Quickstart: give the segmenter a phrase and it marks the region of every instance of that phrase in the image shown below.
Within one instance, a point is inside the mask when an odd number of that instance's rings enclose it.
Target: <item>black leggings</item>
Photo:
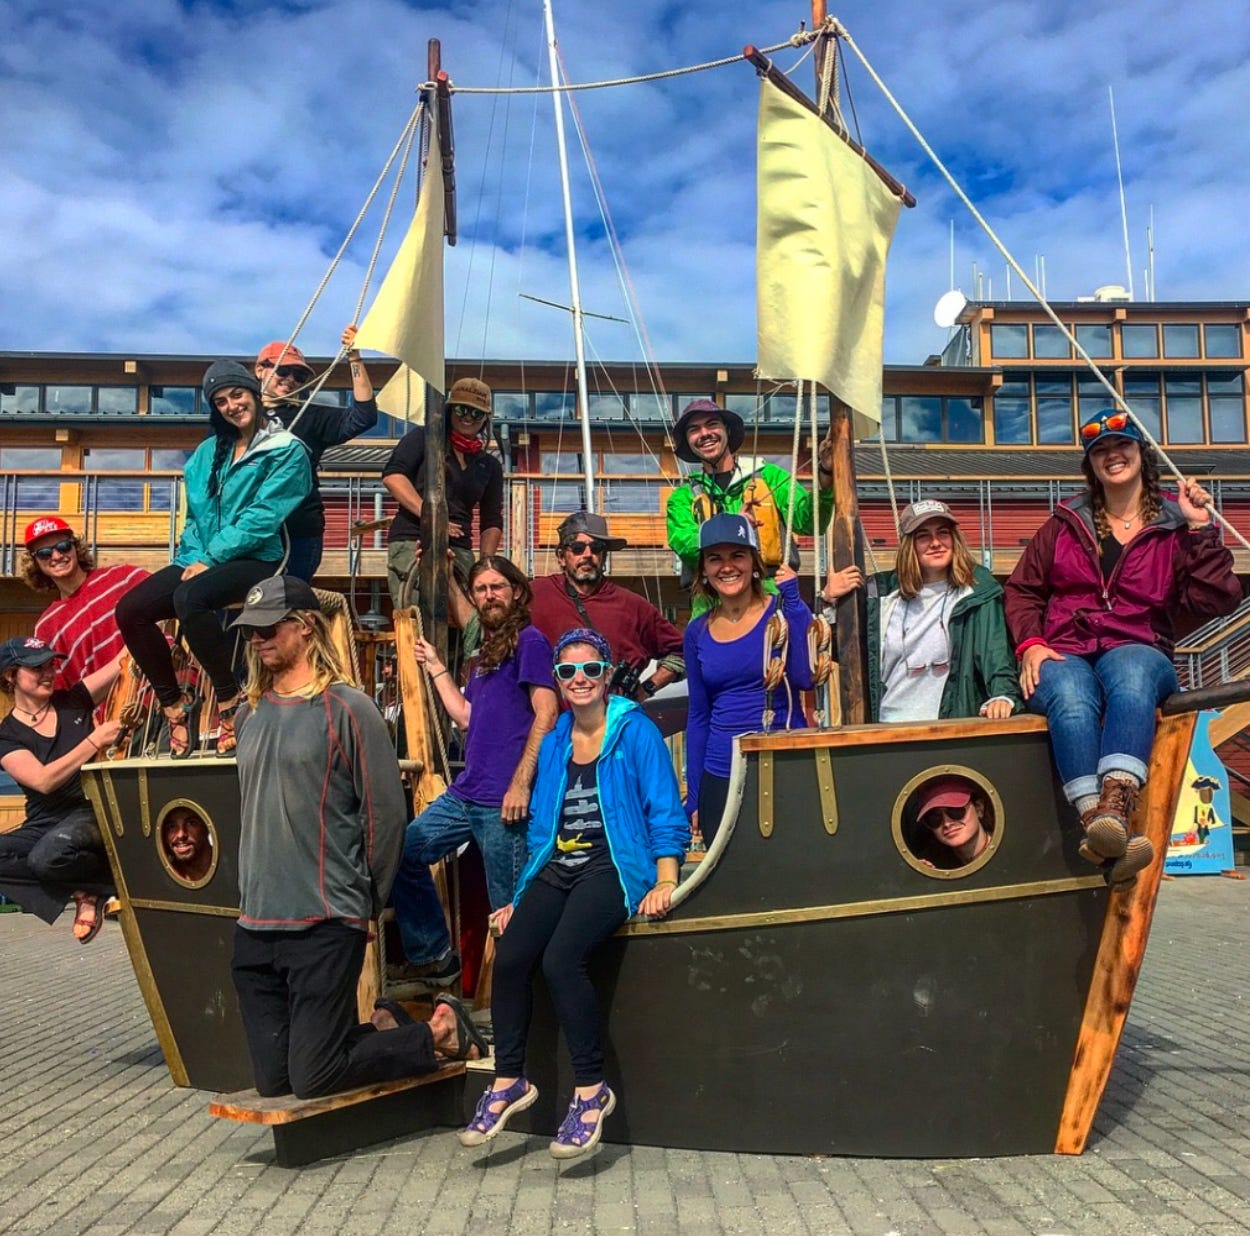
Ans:
[[[280,564],[241,558],[209,568],[188,580],[182,581],[183,567],[170,564],[134,587],[121,598],[116,609],[116,620],[129,652],[150,683],[162,707],[177,705],[181,696],[168,644],[156,623],[177,616],[187,645],[209,676],[218,701],[230,700],[239,692],[233,665],[234,636],[224,632],[216,612],[226,606],[243,600],[251,586],[274,574]]]
[[[532,1009],[532,977],[539,962],[572,1058],[576,1086],[591,1086],[603,1080],[603,1059],[598,1002],[587,972],[587,956],[628,919],[622,886],[614,869],[578,880],[568,892],[535,877],[516,905],[512,918],[498,942],[492,985],[492,1019],[495,1036],[495,1074],[505,1078],[524,1074],[524,1055]]]
[[[728,799],[730,779],[704,771],[701,777],[699,788],[699,828],[706,846],[710,847],[718,831]]]
[[[0,835],[0,894],[50,924],[56,921],[74,891],[102,895],[112,894],[114,888],[102,837],[91,808],[85,806],[72,811],[58,822],[26,824],[15,831]]]

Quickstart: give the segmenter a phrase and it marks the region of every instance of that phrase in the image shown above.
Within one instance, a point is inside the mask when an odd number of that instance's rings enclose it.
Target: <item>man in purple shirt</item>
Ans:
[[[541,740],[554,726],[558,711],[552,671],[551,643],[530,622],[531,589],[527,577],[507,559],[488,555],[477,562],[469,573],[468,590],[481,622],[482,642],[463,694],[429,642],[419,641],[416,652],[452,721],[465,733],[465,768],[446,791],[408,825],[400,869],[391,894],[408,964],[387,969],[392,978],[418,980],[430,986],[447,986],[460,975],[460,961],[451,943],[442,906],[428,868],[472,838],[482,855],[492,911],[510,903],[524,861],[529,798]]]

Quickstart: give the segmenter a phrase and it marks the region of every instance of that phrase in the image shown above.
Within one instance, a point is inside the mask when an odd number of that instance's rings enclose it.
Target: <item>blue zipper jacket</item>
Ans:
[[[183,567],[202,562],[212,566],[244,558],[277,563],[285,555],[281,532],[282,524],[312,490],[312,473],[305,445],[277,422],[270,422],[258,432],[237,462],[227,457],[221,467],[219,494],[209,498],[208,483],[216,447],[215,434],[200,444],[187,463],[184,471],[187,500],[187,518],[173,563]]]
[[[607,721],[598,767],[598,795],[610,855],[620,880],[626,909],[632,915],[655,881],[657,859],[672,856],[682,862],[691,837],[670,755],[658,728],[635,702],[614,695],[607,701]],[[527,837],[529,858],[518,882],[514,904],[553,855],[568,776],[568,764],[572,756],[573,713],[565,711],[541,745]]]

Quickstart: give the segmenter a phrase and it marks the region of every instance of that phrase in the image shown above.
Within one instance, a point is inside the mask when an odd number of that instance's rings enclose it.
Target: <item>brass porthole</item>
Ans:
[[[900,855],[908,865],[926,876],[941,880],[953,880],[967,877],[984,867],[991,859],[1001,843],[1005,821],[1002,800],[996,789],[981,773],[964,765],[944,764],[932,766],[911,778],[900,791],[893,806],[891,824],[893,838]],[[960,778],[972,784],[973,802],[981,802],[984,812],[983,822],[990,836],[985,848],[974,858],[961,865],[946,867],[938,865],[945,856],[938,848],[940,844],[919,821],[918,814],[923,792],[935,782],[951,777]]]
[[[220,855],[220,845],[217,831],[206,809],[192,800],[177,797],[163,807],[153,832],[157,853],[166,872],[176,884],[189,889],[200,889],[209,884],[216,872]],[[184,854],[177,853],[175,848],[183,850]]]

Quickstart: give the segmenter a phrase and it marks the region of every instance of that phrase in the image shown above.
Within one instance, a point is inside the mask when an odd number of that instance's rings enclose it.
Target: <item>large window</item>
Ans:
[[[54,478],[61,466],[61,450],[55,447],[0,447],[0,471],[20,470],[36,472],[44,475],[15,478],[17,508],[29,511],[56,511],[59,506],[59,482]]]
[[[994,395],[994,418],[996,443],[1006,445],[1024,445],[1032,443],[1030,384],[1026,381],[1003,382]]]
[[[93,387],[89,386],[54,385],[50,384],[45,387],[45,411],[49,413],[88,415],[92,412]]]
[[[1198,326],[1194,324],[1164,324],[1163,329],[1164,355],[1169,358],[1195,358],[1199,357]]]
[[[1158,440],[1163,438],[1161,383],[1158,373],[1152,374],[1126,373],[1124,377],[1124,394],[1125,400],[1154,437]]]
[[[530,398],[525,392],[495,391],[492,397],[493,416],[501,420],[527,420],[530,416]]]
[[[653,514],[659,511],[660,503],[660,484],[656,482],[611,480],[596,487],[603,511],[609,514]]]
[[[40,387],[32,385],[0,384],[0,415],[7,415],[37,413],[39,409]]]
[[[604,451],[601,457],[600,472],[606,475],[637,474],[650,475],[659,471],[657,463],[651,455],[644,453],[625,453]]]
[[[1034,357],[1041,359],[1068,359],[1071,354],[1071,347],[1064,333],[1053,324],[1035,324],[1033,329]]]
[[[974,443],[984,441],[984,411],[982,399],[976,398],[925,396],[887,396],[882,401],[882,431],[886,440],[913,443]]]
[[[98,509],[106,511],[140,511],[144,510],[145,486],[143,480],[101,477],[91,479],[88,483],[89,503]],[[147,461],[145,448],[102,448],[96,447],[84,452],[84,467],[90,473],[130,472],[141,473],[145,471]]]
[[[536,418],[548,420],[575,419],[577,414],[576,397],[572,392],[541,392],[534,393],[535,413]]]
[[[1232,324],[1207,324],[1203,328],[1205,356],[1212,359],[1239,358],[1242,354],[1242,332],[1240,326]]]
[[[627,419],[626,397],[620,394],[606,393],[604,394],[591,394],[588,399],[589,413],[592,421],[622,421]]]
[[[134,386],[99,386],[97,390],[97,412],[104,415],[133,415],[137,412],[138,402],[138,389]]]
[[[1232,442],[1245,442],[1247,438],[1244,385],[1242,372],[1224,372],[1216,371],[1207,373],[1206,377],[1211,441],[1223,443]]]
[[[195,416],[197,409],[197,401],[200,391],[195,387],[186,387],[153,385],[149,387],[149,411],[150,415],[171,416]]]
[[[549,512],[568,513],[583,509],[585,504],[585,495],[583,486],[577,482],[570,481],[552,482],[548,481],[539,483],[540,499],[542,510]]]
[[[1166,375],[1164,380],[1167,439],[1169,443],[1178,444],[1200,443],[1204,441],[1202,406],[1201,376],[1197,374]]]
[[[1109,325],[1096,324],[1076,325],[1075,334],[1078,342],[1091,358],[1108,358],[1112,356],[1111,339],[1111,329]]]
[[[1037,442],[1044,445],[1067,444],[1074,442],[1072,378],[1067,377],[1060,379],[1047,379],[1037,378],[1035,382],[1037,429]]]
[[[171,509],[178,487],[179,479],[175,477],[169,478],[153,478],[148,485],[148,509],[155,511],[167,511]],[[149,454],[149,467],[151,471],[162,471],[182,473],[192,451],[185,449],[167,449],[153,448]]]
[[[583,472],[582,463],[582,457],[580,452],[557,452],[545,451],[540,453],[540,471],[544,476],[563,475],[579,475]]]
[[[1024,324],[993,324],[991,328],[991,351],[994,358],[1017,359],[1028,359],[1028,326]]]
[[[1121,324],[1121,355],[1126,358],[1154,358],[1159,356],[1158,329],[1155,324]]]

